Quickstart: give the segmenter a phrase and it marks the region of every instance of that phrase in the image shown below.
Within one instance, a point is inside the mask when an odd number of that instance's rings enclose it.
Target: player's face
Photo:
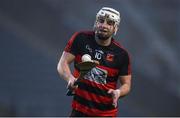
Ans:
[[[106,17],[99,17],[97,20],[96,24],[95,29],[96,34],[100,40],[106,40],[114,34],[115,30],[115,22],[113,20],[109,19]]]

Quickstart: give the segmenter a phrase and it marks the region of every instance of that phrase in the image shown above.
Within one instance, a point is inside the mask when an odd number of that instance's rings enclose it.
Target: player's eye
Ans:
[[[104,23],[106,21],[107,24],[113,26],[115,23],[116,22],[110,19],[106,19],[104,18],[99,17],[101,18],[98,18],[98,22],[100,23]]]
[[[112,20],[108,19],[106,21],[108,25],[112,25],[111,26],[115,24],[116,23]]]
[[[99,18],[98,21],[100,23],[104,23],[105,21],[105,19],[101,18]]]

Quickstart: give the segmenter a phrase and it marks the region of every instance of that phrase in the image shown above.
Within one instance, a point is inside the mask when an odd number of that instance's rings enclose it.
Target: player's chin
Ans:
[[[101,40],[107,40],[110,36],[109,37],[108,33],[97,33],[98,38]]]

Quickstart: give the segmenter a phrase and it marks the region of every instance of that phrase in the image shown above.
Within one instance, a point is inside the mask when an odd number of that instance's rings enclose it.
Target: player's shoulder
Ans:
[[[113,47],[119,50],[123,50],[126,51],[126,50],[119,42],[114,39],[112,39],[112,41]]]
[[[118,42],[114,39],[112,41],[113,46],[115,49],[117,51],[121,53],[125,53],[125,54],[129,55],[128,51],[126,50],[128,49],[126,49]]]
[[[89,39],[90,35],[92,37],[93,35],[93,31],[78,31],[74,33],[73,34],[70,39],[71,42],[81,42],[87,39]]]
[[[79,32],[75,32],[74,35],[79,36],[90,36],[94,35],[94,32],[92,31],[77,31]]]

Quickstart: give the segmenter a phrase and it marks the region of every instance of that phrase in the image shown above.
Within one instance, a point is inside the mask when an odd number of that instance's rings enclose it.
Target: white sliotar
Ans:
[[[83,62],[92,61],[91,58],[92,57],[88,54],[84,54],[81,59],[82,61]]]

